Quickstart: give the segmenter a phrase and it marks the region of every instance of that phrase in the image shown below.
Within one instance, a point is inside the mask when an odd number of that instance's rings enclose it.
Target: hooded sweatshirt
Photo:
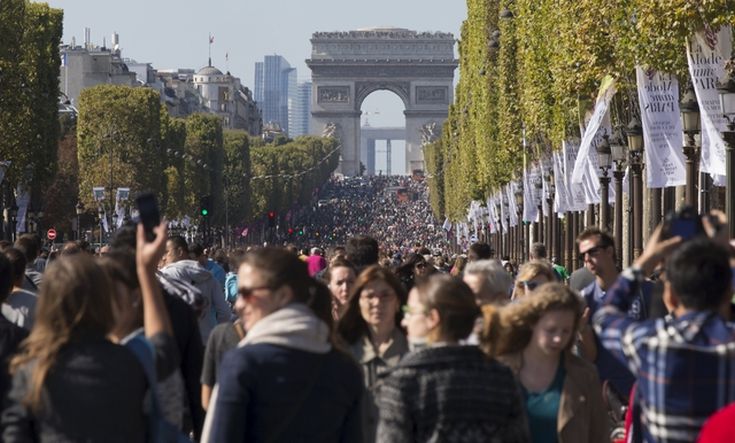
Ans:
[[[204,308],[199,318],[199,324],[202,341],[206,344],[208,337],[212,329],[219,323],[227,322],[231,316],[230,308],[225,300],[223,289],[210,272],[196,261],[192,260],[181,260],[168,265],[160,270],[163,275],[181,280],[191,284],[201,291],[204,301]]]

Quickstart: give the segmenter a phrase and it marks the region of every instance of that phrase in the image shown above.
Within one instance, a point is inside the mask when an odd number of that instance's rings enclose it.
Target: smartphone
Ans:
[[[156,238],[153,229],[160,224],[160,214],[155,195],[152,193],[143,193],[136,197],[135,201],[139,214],[139,222],[143,224],[147,241],[152,241]]]
[[[704,233],[703,225],[700,217],[692,207],[685,207],[667,217],[665,230],[667,238],[671,238],[676,236],[680,236],[684,242]]]

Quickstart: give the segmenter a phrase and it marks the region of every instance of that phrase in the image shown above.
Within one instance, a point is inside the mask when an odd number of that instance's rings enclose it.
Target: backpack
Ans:
[[[150,410],[147,415],[149,429],[146,441],[153,443],[191,443],[191,440],[185,436],[182,432],[164,418],[162,414],[157,391],[156,392],[157,380],[155,370],[154,351],[153,346],[147,338],[140,333],[126,342],[124,346],[132,352],[143,368],[148,383],[151,402],[150,403]]]

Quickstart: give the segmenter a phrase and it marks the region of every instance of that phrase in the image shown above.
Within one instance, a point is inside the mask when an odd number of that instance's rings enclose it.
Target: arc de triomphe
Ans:
[[[339,171],[346,175],[358,175],[360,159],[360,119],[362,102],[371,93],[378,90],[392,91],[401,98],[405,106],[406,126],[406,173],[424,169],[422,142],[437,137],[453,99],[453,78],[458,62],[454,57],[454,38],[452,34],[419,32],[398,28],[376,28],[345,32],[315,32],[312,37],[312,55],[306,62],[312,72],[312,113],[310,132],[314,134],[334,133],[342,142],[342,158]]]

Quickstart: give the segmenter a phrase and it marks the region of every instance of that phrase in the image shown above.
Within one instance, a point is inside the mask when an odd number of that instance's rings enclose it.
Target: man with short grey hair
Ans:
[[[509,301],[509,297],[510,291],[513,285],[513,279],[498,260],[489,259],[487,260],[480,260],[468,263],[465,269],[463,279],[466,284],[472,289],[475,294],[478,305],[493,304],[504,304]]]

